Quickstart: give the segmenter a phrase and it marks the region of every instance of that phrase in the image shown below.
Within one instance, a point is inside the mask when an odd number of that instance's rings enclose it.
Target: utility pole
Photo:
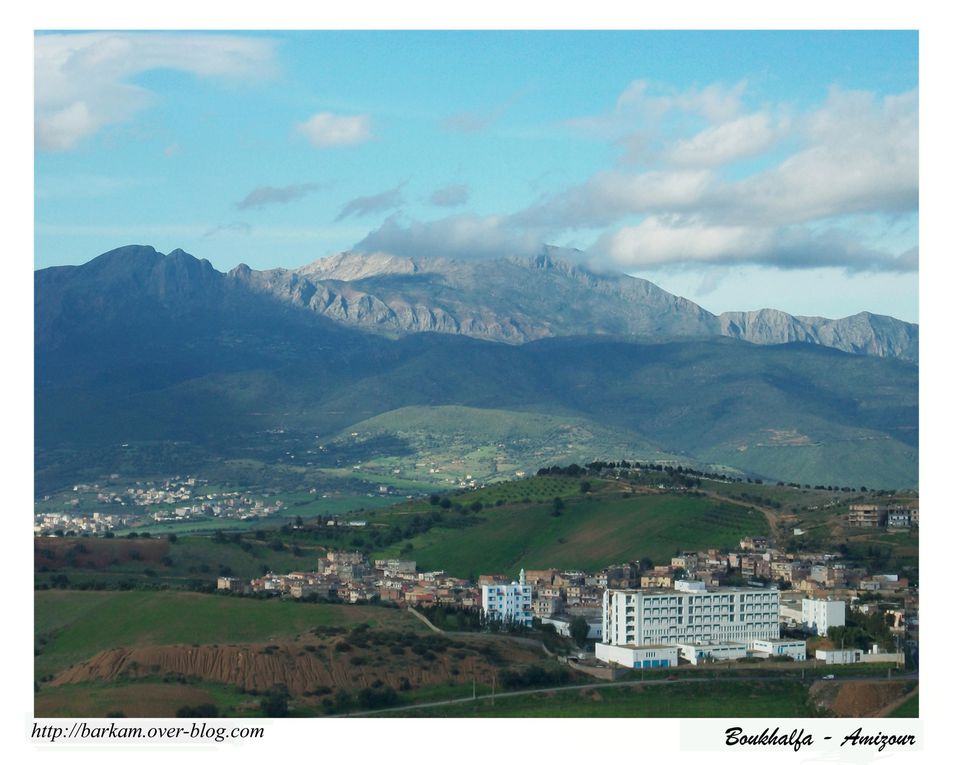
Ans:
[[[492,694],[491,705],[494,706],[495,702],[496,672],[492,677]]]

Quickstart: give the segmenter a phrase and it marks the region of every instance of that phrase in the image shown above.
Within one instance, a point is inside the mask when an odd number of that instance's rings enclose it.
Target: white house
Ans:
[[[533,618],[532,601],[532,586],[527,584],[524,569],[520,573],[518,582],[513,582],[509,584],[485,584],[481,585],[482,593],[482,604],[483,614],[486,619],[499,621],[505,624],[511,624],[531,627]]]
[[[752,651],[755,656],[766,658],[770,658],[786,656],[790,657],[796,661],[805,661],[807,657],[806,652],[806,640],[780,639],[778,640],[758,640],[753,642]]]
[[[742,643],[713,641],[701,643],[681,643],[677,645],[681,658],[685,659],[694,665],[706,660],[721,661],[730,661],[747,658],[747,646]]]
[[[827,664],[850,664],[860,662],[863,651],[858,649],[826,650],[817,649],[815,653],[815,659],[822,660]]]
[[[845,626],[845,613],[846,605],[845,601],[827,600],[818,600],[807,598],[802,601],[802,622],[805,628],[825,637],[830,627]]]
[[[678,666],[678,646],[652,645],[636,647],[614,646],[599,642],[595,647],[596,658],[609,664],[614,664],[630,668],[653,668]]]

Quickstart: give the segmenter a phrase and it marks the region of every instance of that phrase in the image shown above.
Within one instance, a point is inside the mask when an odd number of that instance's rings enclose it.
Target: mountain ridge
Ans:
[[[622,274],[596,272],[559,257],[560,248],[545,248],[539,256],[467,261],[346,252],[323,258],[298,268],[255,271],[242,265],[228,274],[244,280],[251,286],[340,322],[391,335],[423,331],[443,332],[513,343],[564,335],[606,334],[650,338],[727,336],[758,344],[800,342],[821,345],[848,352],[918,361],[918,325],[866,311],[838,319],[788,314],[774,308],[713,314],[685,298],[668,293],[647,280]]]
[[[393,337],[419,332],[457,334],[516,345],[547,337],[601,335],[654,339],[724,336],[763,345],[797,342],[826,346],[849,353],[882,356],[918,363],[918,325],[866,311],[839,319],[789,314],[774,308],[713,314],[687,299],[667,292],[648,280],[612,272],[598,272],[559,256],[566,250],[546,246],[538,256],[471,261],[342,252],[293,269],[254,270],[243,263],[225,273],[177,248],[165,256],[149,246],[130,245],[109,251],[80,266],[65,266],[37,271],[37,278],[56,283],[73,269],[80,269],[94,282],[114,290],[145,286],[162,299],[192,290],[218,291],[239,285],[342,324]]]

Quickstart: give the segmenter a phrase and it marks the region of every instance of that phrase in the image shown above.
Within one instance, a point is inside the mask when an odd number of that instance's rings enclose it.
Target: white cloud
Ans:
[[[740,226],[710,226],[701,224],[671,225],[663,219],[651,216],[635,226],[623,227],[600,238],[593,249],[597,253],[606,255],[620,267],[634,269],[660,266],[677,260],[694,261],[744,260],[768,248],[768,231],[756,232]]]
[[[663,123],[640,135],[640,157],[655,156],[638,171],[603,171],[512,216],[512,224],[548,228],[552,237],[565,231],[595,229],[600,233],[590,255],[630,268],[715,262],[753,262],[787,269],[835,266],[850,271],[911,271],[917,269],[917,249],[898,254],[899,245],[874,245],[894,218],[916,215],[918,208],[918,107],[916,91],[883,97],[870,92],[831,89],[824,104],[800,116],[767,106],[756,112],[740,113],[739,90],[706,89],[668,96],[650,96],[647,83],[634,83],[618,101],[616,113],[638,108],[654,116],[678,109],[724,119],[688,135],[674,137]],[[760,157],[763,169],[737,178],[740,159]],[[617,223],[617,231],[599,231]]]
[[[797,124],[797,137],[803,141],[803,147],[771,169],[723,188],[715,195],[715,212],[739,220],[747,219],[780,224],[803,222],[850,214],[871,212],[892,213],[915,212],[918,207],[919,170],[918,157],[918,106],[915,92],[878,100],[872,93],[832,90],[826,104]]]
[[[396,216],[390,218],[378,229],[372,232],[353,248],[361,252],[382,252],[395,255],[412,257],[419,256],[467,259],[496,258],[513,255],[530,255],[540,251],[542,245],[541,232],[521,230],[510,225],[505,216],[458,215],[430,222],[411,221],[403,224]]]
[[[680,264],[756,264],[784,269],[839,267],[848,272],[911,272],[917,268],[919,250],[915,248],[896,254],[865,245],[857,233],[837,228],[814,229],[803,226],[782,227],[709,224],[698,220],[649,216],[638,225],[621,227],[600,237],[589,253],[593,257],[609,260],[622,270],[651,269]]]
[[[572,228],[607,225],[627,215],[641,213],[691,210],[701,203],[714,181],[714,174],[707,169],[695,170],[663,170],[632,174],[614,171],[597,174],[581,186],[573,187],[558,195],[514,216],[516,222]]]
[[[205,77],[252,80],[271,76],[275,69],[273,41],[236,35],[136,32],[98,32],[71,34],[39,34],[35,38],[35,131],[38,149],[49,151],[69,151],[106,126],[127,121],[153,101],[156,94],[130,81],[137,75],[154,69],[171,69]]]
[[[617,99],[613,110],[607,113],[576,118],[566,121],[568,127],[584,134],[606,139],[621,140],[637,131],[645,131],[649,126],[659,125],[665,118],[692,115],[701,117],[710,123],[725,122],[736,118],[742,109],[743,97],[747,87],[745,81],[730,85],[715,83],[702,88],[693,87],[683,91],[678,91],[644,80],[635,80],[629,84]]]
[[[663,158],[666,163],[682,166],[706,167],[723,165],[739,159],[760,154],[770,148],[786,129],[786,124],[774,127],[767,113],[753,113],[733,120],[708,127],[690,138],[678,140],[665,152]]]
[[[305,137],[315,146],[322,148],[353,145],[365,142],[372,138],[370,120],[367,115],[356,115],[352,116],[338,115],[327,112],[322,112],[314,115],[304,122],[296,124],[296,130]]]

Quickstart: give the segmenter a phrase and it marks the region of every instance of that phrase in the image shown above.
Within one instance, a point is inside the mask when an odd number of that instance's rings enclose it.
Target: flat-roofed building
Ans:
[[[678,666],[678,647],[674,645],[618,646],[614,646],[598,642],[595,647],[597,660],[629,668],[657,668]]]
[[[534,615],[540,618],[547,617],[561,613],[564,608],[564,602],[559,598],[542,596],[533,600],[532,607]]]
[[[763,658],[772,658],[789,657],[795,661],[806,661],[806,640],[779,639],[777,640],[758,640],[753,642],[752,651],[754,655]]]
[[[673,644],[682,643],[740,643],[748,646],[756,640],[774,640],[779,638],[779,591],[775,589],[733,588],[704,589],[701,583],[680,583],[687,591],[657,589],[645,590],[607,590],[603,598],[603,642],[613,645]]]
[[[518,581],[507,584],[485,584],[481,585],[482,595],[482,611],[485,619],[497,621],[507,625],[517,625],[531,627],[533,620],[532,593],[532,586],[526,583],[525,573],[522,568]]]
[[[845,617],[846,605],[845,601],[805,598],[802,603],[802,623],[805,629],[813,631],[818,635],[825,636],[830,627],[836,627],[845,626]]]
[[[887,509],[879,505],[865,503],[849,504],[849,512],[847,518],[848,524],[853,527],[874,528],[884,525],[887,514]]]
[[[706,661],[733,661],[747,658],[747,647],[744,643],[734,642],[710,641],[699,643],[681,643],[677,645],[681,658],[686,660],[693,665]]]
[[[233,577],[220,576],[217,580],[217,590],[227,590],[231,592],[243,592],[245,586],[243,580]]]

